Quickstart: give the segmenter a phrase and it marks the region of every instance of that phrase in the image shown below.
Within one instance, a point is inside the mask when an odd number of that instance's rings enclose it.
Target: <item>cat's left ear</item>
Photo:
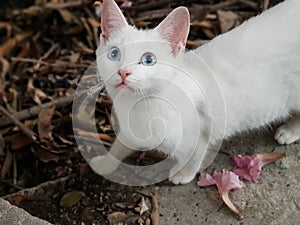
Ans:
[[[103,0],[103,6],[101,16],[101,22],[102,36],[104,40],[108,40],[109,36],[115,31],[119,30],[126,26],[128,26],[128,24],[125,18],[120,9],[114,0]]]
[[[186,50],[185,49],[185,47],[190,27],[190,17],[188,9],[185,7],[178,7],[169,14],[169,15],[154,29],[158,31],[162,38],[170,43],[172,47],[172,52],[175,56],[178,52]]]

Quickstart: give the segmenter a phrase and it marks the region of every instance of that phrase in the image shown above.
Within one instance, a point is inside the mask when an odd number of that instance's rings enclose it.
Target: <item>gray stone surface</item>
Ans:
[[[0,225],[51,225],[51,224],[45,221],[32,216],[27,212],[24,210],[12,205],[8,202],[7,201],[0,198]]]
[[[258,182],[254,183],[246,182],[246,187],[240,190],[236,190],[230,193],[230,198],[237,208],[241,210],[244,216],[244,220],[240,221],[230,210],[226,208],[218,196],[217,189],[213,187],[200,188],[196,186],[196,181],[190,184],[181,186],[162,186],[159,190],[159,195],[161,218],[161,225],[283,225],[300,225],[300,143],[293,144],[289,146],[280,146],[272,139],[273,133],[256,133],[246,134],[236,138],[232,141],[225,143],[222,148],[222,153],[218,154],[212,165],[208,169],[209,173],[215,170],[230,169],[233,165],[228,154],[225,153],[247,155],[256,153],[277,152],[287,152],[287,157],[275,163],[265,166]]]

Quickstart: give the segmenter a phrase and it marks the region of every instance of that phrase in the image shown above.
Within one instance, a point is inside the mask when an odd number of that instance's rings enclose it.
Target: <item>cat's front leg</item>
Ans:
[[[285,124],[278,128],[275,134],[275,138],[278,142],[280,144],[290,144],[300,139],[300,115],[296,115],[296,116],[292,118]]]
[[[185,166],[181,170],[177,171],[179,169],[175,168],[172,168],[170,172],[171,176],[169,179],[172,183],[177,185],[180,184],[185,184],[189,183],[193,180],[199,169],[196,165],[189,164]],[[173,175],[171,175],[171,174],[175,174]]]
[[[192,151],[190,159],[187,162],[185,159],[181,154],[176,155],[175,157],[177,161],[177,163],[170,171],[170,175],[169,179],[172,183],[177,185],[180,184],[186,184],[190,182],[194,179],[196,175],[199,171],[201,166],[201,162],[203,159],[203,155],[205,151],[204,152],[202,148],[198,148],[194,150],[196,151]]]
[[[110,174],[117,169],[117,168],[123,160],[134,152],[135,151],[130,149],[124,145],[117,139],[116,140],[113,144],[108,154],[94,157],[90,162],[90,165],[95,172],[102,175],[106,175]]]

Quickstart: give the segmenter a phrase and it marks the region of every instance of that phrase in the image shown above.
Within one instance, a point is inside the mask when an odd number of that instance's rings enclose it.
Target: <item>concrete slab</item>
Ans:
[[[29,213],[24,210],[12,205],[7,201],[1,198],[0,199],[0,225],[51,225],[49,222],[39,219],[30,215]]]
[[[161,225],[197,225],[201,224],[206,225],[273,225],[300,225],[300,144],[293,144],[289,146],[279,146],[273,139],[273,133],[259,133],[255,132],[237,137],[223,145],[222,151],[226,153],[247,155],[256,153],[277,152],[285,152],[289,155],[279,162],[267,165],[263,170],[261,177],[257,183],[246,182],[246,188],[234,191],[229,195],[232,201],[243,213],[245,218],[241,221],[223,204],[219,197],[215,187],[198,188],[195,182],[182,186],[164,186],[160,187],[159,192],[161,219]],[[232,168],[232,163],[228,154],[220,153],[212,164],[208,169],[211,173],[214,169],[219,170]]]

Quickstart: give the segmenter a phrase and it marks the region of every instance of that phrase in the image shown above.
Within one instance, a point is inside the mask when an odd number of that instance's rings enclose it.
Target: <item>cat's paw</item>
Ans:
[[[174,174],[174,175],[169,178],[169,182],[170,180],[173,184],[177,185],[181,184],[185,184],[189,183],[194,179],[195,175],[194,173],[185,173],[182,171],[178,171],[178,172]]]
[[[275,138],[279,144],[285,145],[284,144],[288,145],[300,139],[300,127],[294,127],[290,125],[286,124],[287,125],[282,125],[282,126],[278,128],[275,134]]]
[[[101,175],[106,175],[110,174],[115,171],[120,164],[120,162],[109,155],[104,155],[106,156],[99,156],[92,158],[92,159],[89,164],[93,170],[97,173]]]

